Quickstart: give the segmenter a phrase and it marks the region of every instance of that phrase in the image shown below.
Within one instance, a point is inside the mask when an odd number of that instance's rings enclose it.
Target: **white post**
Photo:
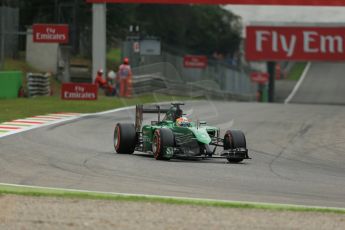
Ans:
[[[92,19],[93,17],[92,28],[92,77],[94,83],[94,81],[96,76],[97,70],[101,68],[105,71],[106,71],[106,3],[102,3],[98,4],[94,3],[92,9],[93,14]]]
[[[0,33],[1,37],[0,46],[0,70],[3,70],[4,66],[5,58],[5,11],[6,13],[5,7],[0,7],[1,17],[1,23],[0,27],[1,29]]]

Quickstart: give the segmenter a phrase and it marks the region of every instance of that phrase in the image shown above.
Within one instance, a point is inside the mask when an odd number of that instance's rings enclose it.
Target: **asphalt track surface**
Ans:
[[[313,62],[301,86],[294,97],[292,98],[291,103],[323,104],[345,105],[345,64],[341,62],[336,63],[324,62]]]
[[[0,182],[5,183],[113,192],[230,200],[282,203],[338,207],[345,207],[345,139],[345,107],[318,105],[295,105],[217,102],[200,101],[188,103],[185,109],[190,117],[208,121],[210,125],[222,126],[222,132],[229,128],[242,130],[246,133],[248,145],[252,159],[240,164],[229,164],[223,159],[185,161],[183,160],[159,161],[139,153],[132,155],[123,155],[115,154],[113,148],[113,129],[116,122],[130,122],[134,120],[134,109],[102,115],[95,115],[10,136],[0,139]],[[146,116],[146,121],[154,118],[153,114]]]

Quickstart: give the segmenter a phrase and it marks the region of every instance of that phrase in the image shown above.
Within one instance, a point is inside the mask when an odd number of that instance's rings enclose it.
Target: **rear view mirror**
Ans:
[[[203,125],[206,125],[208,123],[205,121],[199,121],[198,119],[197,124],[197,128],[198,128]]]

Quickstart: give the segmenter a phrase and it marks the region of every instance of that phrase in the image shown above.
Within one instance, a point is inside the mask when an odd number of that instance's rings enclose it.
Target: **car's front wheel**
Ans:
[[[245,136],[243,132],[239,130],[229,130],[225,133],[224,138],[224,150],[233,149],[246,149],[246,140]],[[231,163],[239,163],[243,161],[243,158],[227,158],[227,160]]]

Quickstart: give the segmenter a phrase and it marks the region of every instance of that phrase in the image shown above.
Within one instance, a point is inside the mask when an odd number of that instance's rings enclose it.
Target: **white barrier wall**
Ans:
[[[106,68],[106,4],[95,4],[95,2],[92,6],[93,27],[92,28],[92,75],[93,81],[95,80],[97,71],[98,69],[102,69],[105,70]]]
[[[40,71],[46,72],[50,72],[54,74],[56,74],[57,70],[58,58],[58,52],[59,44],[55,43],[34,43],[33,40],[32,35],[32,31],[33,30],[29,29],[27,34],[26,45],[26,60],[28,64]]]

